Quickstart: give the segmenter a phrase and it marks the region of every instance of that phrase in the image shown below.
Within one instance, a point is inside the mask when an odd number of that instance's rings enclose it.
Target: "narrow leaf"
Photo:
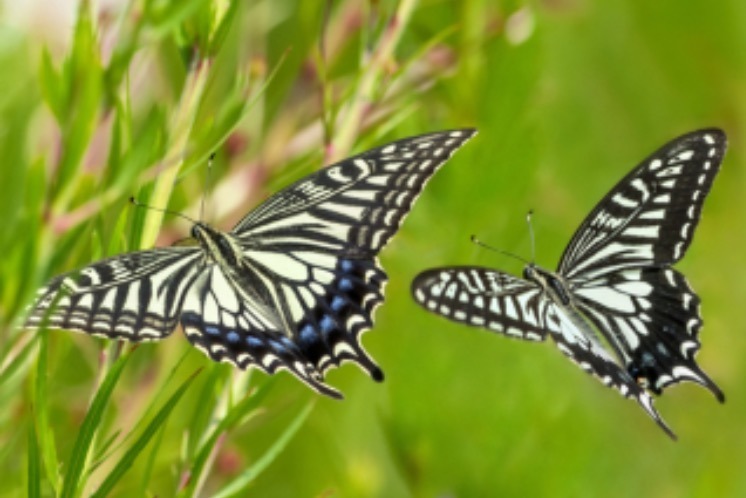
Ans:
[[[71,455],[68,472],[65,476],[61,496],[65,498],[71,498],[77,495],[83,483],[83,477],[87,459],[95,434],[100,426],[103,414],[107,407],[111,395],[128,360],[131,355],[123,355],[112,365],[98,390],[82,424]]]
[[[49,423],[47,374],[48,346],[47,348],[48,336],[45,331],[39,331],[39,351],[37,357],[37,369],[34,387],[34,410],[37,439],[41,452],[48,481],[55,492],[59,489],[58,458],[54,437]]]
[[[126,452],[98,489],[92,496],[95,497],[102,497],[107,495],[130,468],[140,454],[165,423],[174,408],[198,373],[196,372],[188,377],[163,406],[132,445],[130,449]]]
[[[190,480],[188,486],[179,494],[185,496],[191,496],[195,487],[198,483],[203,481],[202,474],[207,469],[206,465],[221,435],[235,427],[240,421],[244,419],[252,412],[258,408],[274,384],[274,378],[271,378],[252,394],[243,399],[229,410],[225,416],[215,427],[200,448],[198,453],[190,470]]]
[[[33,498],[41,496],[41,463],[38,442],[35,429],[34,424],[28,424],[27,473],[27,489],[28,497]]]
[[[255,464],[241,474],[229,484],[212,497],[214,498],[224,498],[238,494],[245,488],[276,459],[304,423],[311,411],[313,406],[313,402],[311,402],[296,416],[286,429],[264,455],[257,460]]]
[[[61,76],[55,68],[50,53],[45,47],[42,52],[39,74],[40,80],[40,85],[44,99],[54,115],[59,124],[61,123],[64,115],[63,108],[63,98],[64,86]]]

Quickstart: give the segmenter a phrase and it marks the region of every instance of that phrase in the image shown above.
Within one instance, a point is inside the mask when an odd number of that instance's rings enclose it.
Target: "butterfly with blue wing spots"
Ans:
[[[321,394],[339,398],[341,394],[323,381],[326,371],[352,360],[378,382],[384,375],[360,344],[361,334],[372,327],[374,310],[383,302],[387,277],[376,256],[396,232],[429,178],[476,132],[472,128],[431,133],[394,142],[347,159],[313,173],[275,194],[250,212],[229,232],[221,232],[201,222],[191,228],[196,245],[153,249],[115,256],[53,279],[38,292],[24,326],[28,328],[47,327],[80,331],[113,339],[136,341],[163,339],[180,323],[189,341],[216,361],[229,362],[241,368],[254,367],[271,374],[284,368]]]
[[[551,337],[560,350],[583,369],[627,397],[634,398],[669,436],[676,437],[659,415],[648,391],[659,395],[666,386],[683,381],[693,381],[709,389],[719,401],[724,402],[724,394],[699,367],[694,357],[700,346],[698,335],[702,324],[699,299],[682,274],[670,266],[682,258],[690,244],[701,213],[703,202],[719,169],[727,145],[725,134],[719,129],[706,129],[684,135],[665,145],[635,168],[611,190],[585,219],[564,251],[557,272],[550,272],[531,263],[525,267],[522,279],[494,270],[478,267],[448,267],[425,270],[412,281],[413,298],[426,309],[454,321],[483,328],[515,338],[538,341]]]

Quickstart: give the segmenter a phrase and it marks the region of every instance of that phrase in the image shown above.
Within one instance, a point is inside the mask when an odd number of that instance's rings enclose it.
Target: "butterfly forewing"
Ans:
[[[412,295],[417,302],[427,309],[451,320],[470,325],[483,327],[512,337],[540,341],[546,336],[546,326],[544,318],[549,301],[541,295],[540,289],[530,283],[507,274],[478,267],[454,267],[428,270],[419,274],[412,283]]]
[[[617,184],[598,204],[576,232],[561,258],[558,272],[569,279],[589,279],[598,275],[631,267],[669,265],[679,260],[688,248],[699,219],[703,202],[719,169],[727,145],[724,133],[716,129],[708,129],[687,134],[668,143],[645,160]]]
[[[336,397],[341,395],[322,380],[326,371],[344,361],[355,362],[376,380],[383,380],[383,373],[361,346],[360,335],[372,326],[374,309],[382,302],[386,276],[375,256],[396,232],[426,182],[453,153],[475,134],[475,130],[465,129],[435,133],[409,138],[372,150],[325,168],[278,192],[248,214],[230,233],[221,233],[199,222],[192,230],[200,245],[186,249],[179,247],[134,253],[98,262],[80,271],[82,280],[72,280],[69,274],[52,281],[40,292],[26,325],[37,328],[45,318],[49,325],[125,339],[161,338],[171,332],[179,318],[189,340],[214,360],[230,362],[242,368],[256,367],[270,374],[284,368],[321,393]],[[63,286],[71,291],[70,296],[55,297]]]
[[[173,247],[124,254],[100,261],[78,271],[58,276],[38,291],[25,324],[27,328],[49,327],[81,331],[111,338],[135,341],[160,339],[170,334],[176,325],[185,293],[197,274],[196,262],[201,258],[199,249],[192,247]]]
[[[238,223],[232,232],[247,241],[247,246],[251,247],[254,240],[260,239],[262,244],[281,248],[310,247],[310,250],[340,252],[355,257],[375,255],[393,236],[425,184],[445,161],[475,133],[472,129],[435,133],[398,141],[366,152],[320,170],[274,195]]]

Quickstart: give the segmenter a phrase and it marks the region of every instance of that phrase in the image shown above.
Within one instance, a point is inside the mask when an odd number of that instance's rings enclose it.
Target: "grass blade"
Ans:
[[[262,457],[259,458],[254,465],[241,474],[232,482],[215,494],[213,498],[225,498],[238,494],[247,486],[277,458],[282,451],[301,427],[310,413],[313,406],[313,402],[311,402],[298,414]]]
[[[246,397],[228,411],[224,418],[217,425],[201,446],[194,460],[190,473],[189,484],[178,494],[181,496],[192,496],[200,483],[204,480],[202,475],[206,470],[209,458],[219,440],[220,436],[233,428],[250,413],[258,408],[274,384],[274,379],[270,379],[251,395]]]
[[[84,420],[77,438],[70,458],[69,469],[64,479],[61,495],[64,498],[74,498],[83,485],[82,479],[88,455],[95,435],[101,423],[103,414],[107,407],[111,395],[130,356],[129,353],[117,359],[106,376],[97,392]]]
[[[4,386],[20,369],[23,365],[27,363],[31,354],[35,348],[38,336],[24,336],[18,339],[16,343],[4,357],[2,369],[0,372],[0,386]],[[16,353],[15,349],[19,349]]]
[[[28,497],[33,498],[41,496],[41,465],[39,449],[35,428],[33,424],[28,424],[28,441],[27,480],[27,489]]]
[[[155,436],[160,433],[160,430],[168,419],[171,413],[191,383],[199,372],[198,371],[188,377],[174,393],[157,413],[141,434],[135,441],[130,448],[123,456],[106,478],[102,484],[92,496],[97,497],[107,496],[116,484],[130,468],[141,453],[152,439]]]
[[[37,358],[37,369],[34,387],[34,410],[36,430],[36,435],[48,480],[55,493],[59,490],[58,457],[55,442],[49,421],[48,402],[47,370],[48,350],[47,344],[49,335],[43,330],[38,333],[39,350]]]

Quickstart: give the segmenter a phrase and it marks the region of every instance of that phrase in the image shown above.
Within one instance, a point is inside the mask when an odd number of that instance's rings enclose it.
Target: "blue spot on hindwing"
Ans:
[[[331,309],[335,312],[339,312],[344,308],[346,304],[346,300],[339,296],[335,295],[332,300],[331,304],[330,305]]]
[[[289,349],[294,349],[297,345],[291,340],[287,337],[283,335],[279,337],[279,340]]]
[[[299,336],[300,340],[305,344],[309,345],[318,342],[318,333],[314,327],[310,324],[306,324],[300,331]]]
[[[279,353],[283,353],[287,352],[287,349],[284,344],[280,341],[274,339],[270,339],[268,342],[271,347],[277,352]]]
[[[258,348],[262,347],[265,343],[260,339],[251,335],[250,335],[246,337],[246,343],[247,343],[249,347]]]
[[[226,335],[226,340],[230,343],[235,344],[239,342],[240,340],[240,336],[237,332],[233,331],[229,331]]]
[[[205,332],[210,335],[219,335],[221,334],[221,330],[217,327],[213,326],[206,326],[204,329]]]
[[[342,291],[348,291],[353,290],[354,286],[351,280],[347,278],[343,278],[339,280],[339,289]]]
[[[352,261],[344,259],[340,259],[339,261],[339,265],[343,272],[349,273],[350,272],[354,269],[354,265]]]
[[[336,326],[336,322],[332,317],[328,315],[324,315],[320,321],[320,325],[323,333],[327,334],[333,330]]]

